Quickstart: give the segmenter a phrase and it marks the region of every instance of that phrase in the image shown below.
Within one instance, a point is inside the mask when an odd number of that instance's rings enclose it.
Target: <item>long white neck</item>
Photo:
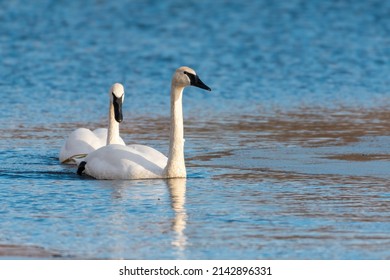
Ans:
[[[184,157],[184,139],[183,122],[182,99],[183,87],[176,87],[172,85],[171,88],[171,113],[170,136],[170,144],[169,148],[168,161],[164,171],[165,177],[170,178],[186,178],[186,171]]]
[[[112,144],[118,144],[122,142],[120,142],[119,129],[119,124],[115,119],[114,111],[114,107],[111,101],[110,100],[109,109],[109,121],[107,137],[107,145]]]

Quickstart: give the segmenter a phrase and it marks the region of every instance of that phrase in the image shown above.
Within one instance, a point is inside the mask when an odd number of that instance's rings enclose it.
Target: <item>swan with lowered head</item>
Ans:
[[[184,88],[188,86],[195,86],[210,91],[212,90],[201,81],[195,71],[188,67],[180,67],[174,73],[171,84],[171,108],[170,131],[170,140],[168,157],[156,150],[150,147],[142,145],[132,145],[128,146],[118,145],[109,145],[101,148],[89,154],[79,165],[77,172],[80,176],[84,173],[97,179],[142,179],[165,178],[186,178],[186,172],[184,154],[184,139],[182,101],[182,96]]]
[[[119,134],[119,123],[123,120],[122,109],[122,105],[124,98],[124,89],[123,85],[119,83],[114,83],[109,91],[109,96],[110,100],[109,107],[109,120],[108,129],[104,128],[99,128],[92,131],[86,128],[79,128],[73,131],[66,140],[60,151],[59,157],[60,163],[71,164],[76,164],[77,160],[84,157],[93,151],[103,146],[110,144],[126,145]]]

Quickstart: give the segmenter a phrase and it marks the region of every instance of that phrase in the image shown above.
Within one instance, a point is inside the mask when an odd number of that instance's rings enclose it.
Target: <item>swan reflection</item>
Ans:
[[[175,238],[172,243],[172,245],[178,248],[180,252],[184,251],[186,247],[187,243],[187,238],[184,231],[186,227],[187,215],[185,205],[186,182],[186,178],[176,178],[174,179],[168,179],[167,184],[169,189],[171,200],[171,206],[174,212],[175,212],[175,216],[172,221],[172,229],[175,234]]]

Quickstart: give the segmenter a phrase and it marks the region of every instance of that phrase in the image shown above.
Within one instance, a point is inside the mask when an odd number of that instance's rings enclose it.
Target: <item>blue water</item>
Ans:
[[[0,105],[0,258],[151,259],[390,259],[390,254],[390,145],[390,17],[390,3],[385,1],[138,1],[15,1],[0,1],[0,90],[2,98]],[[107,91],[113,82],[122,82],[125,87],[124,119],[120,132],[126,143],[144,143],[167,153],[169,124],[169,85],[173,71],[182,64],[194,68],[204,82],[212,88],[211,94],[191,87],[184,92],[187,180],[115,181],[99,181],[77,177],[74,167],[58,164],[58,152],[66,136],[77,127],[106,127]],[[16,251],[3,249],[11,245],[20,248]]]

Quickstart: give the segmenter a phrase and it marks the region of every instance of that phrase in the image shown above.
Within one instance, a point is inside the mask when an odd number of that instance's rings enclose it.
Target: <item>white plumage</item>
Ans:
[[[172,79],[171,90],[171,119],[169,153],[167,157],[158,151],[150,147],[142,145],[131,145],[127,146],[119,145],[109,145],[101,148],[89,154],[79,165],[77,173],[81,175],[83,172],[97,179],[141,179],[164,178],[181,178],[186,177],[186,171],[184,157],[184,140],[182,104],[182,95],[184,88],[191,85],[210,90],[210,88],[203,83],[192,69],[187,67],[180,67],[175,72]]]
[[[61,163],[70,164],[76,164],[76,160],[85,157],[90,153],[108,144],[116,144],[125,145],[124,141],[119,135],[119,124],[122,120],[122,107],[121,107],[124,97],[124,90],[123,85],[116,83],[109,89],[109,96],[110,100],[109,109],[109,128],[99,128],[92,131],[86,128],[79,128],[73,131],[68,137],[62,147],[59,154],[59,159]]]

